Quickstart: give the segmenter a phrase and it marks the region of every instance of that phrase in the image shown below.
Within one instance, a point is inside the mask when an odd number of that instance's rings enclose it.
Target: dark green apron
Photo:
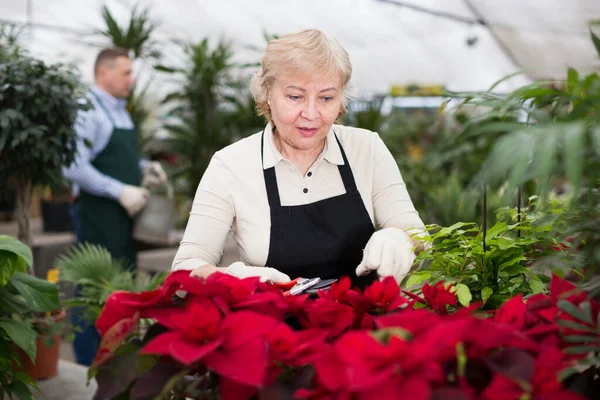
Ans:
[[[132,270],[136,269],[136,248],[133,236],[133,219],[129,217],[126,211],[117,200],[111,198],[97,196],[82,190],[79,195],[78,202],[81,230],[81,241],[98,245],[105,247],[115,259],[122,260],[127,268]],[[136,129],[125,129],[117,128],[111,115],[96,94],[92,92],[98,103],[113,124],[113,129],[110,140],[106,146],[95,158],[91,163],[99,172],[115,179],[125,184],[139,186],[141,182],[141,173],[139,163],[138,142]]]

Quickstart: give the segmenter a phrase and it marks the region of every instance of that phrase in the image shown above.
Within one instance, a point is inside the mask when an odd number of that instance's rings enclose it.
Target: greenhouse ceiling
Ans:
[[[151,16],[159,23],[156,36],[165,64],[177,64],[180,56],[172,39],[198,41],[207,36],[213,44],[222,37],[232,42],[239,62],[257,62],[261,51],[249,47],[264,48],[264,32],[278,35],[305,28],[320,28],[337,37],[349,52],[354,68],[352,83],[357,93],[389,92],[391,86],[413,84],[442,85],[451,90],[485,90],[502,77],[517,71],[525,71],[499,86],[500,91],[509,90],[535,79],[562,78],[568,65],[583,71],[600,70],[600,63],[590,39],[589,21],[600,20],[600,0],[414,0],[410,1],[376,0],[252,0],[179,0],[161,1],[139,0],[0,0],[0,23],[24,26],[21,40],[33,54],[49,60],[75,62],[88,82],[91,78],[91,67],[98,47],[106,43],[95,32],[103,27],[100,10],[105,4],[121,24],[127,22],[133,6],[150,7]]]

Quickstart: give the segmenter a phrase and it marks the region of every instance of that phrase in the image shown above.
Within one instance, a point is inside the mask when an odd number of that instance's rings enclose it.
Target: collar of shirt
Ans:
[[[269,123],[264,130],[264,136],[265,138],[263,148],[263,169],[271,168],[285,159],[276,147],[274,142],[273,127],[271,123]],[[316,161],[323,159],[332,164],[339,165],[343,165],[344,163],[342,154],[340,148],[337,143],[333,128],[332,126],[327,136],[325,142],[325,147],[319,156]]]
[[[103,105],[108,109],[115,110],[124,109],[126,108],[127,100],[125,99],[120,99],[116,98],[96,85],[92,85],[91,89],[99,98]]]

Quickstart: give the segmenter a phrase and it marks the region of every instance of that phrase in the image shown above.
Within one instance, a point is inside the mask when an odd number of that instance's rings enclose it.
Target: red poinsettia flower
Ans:
[[[407,299],[401,296],[401,292],[398,284],[393,277],[387,276],[382,281],[377,280],[364,290],[364,297],[367,301],[367,303],[371,310],[379,313],[384,312],[390,312],[407,307],[410,303]]]
[[[456,294],[451,291],[452,287],[452,283],[446,287],[444,281],[440,281],[433,285],[435,286],[430,286],[427,282],[423,285],[422,290],[423,295],[428,305],[434,310],[443,314],[447,314],[447,306],[457,306],[457,299]]]
[[[355,318],[355,309],[349,305],[345,304],[325,298],[320,298],[307,304],[304,311],[308,322],[307,328],[329,330],[328,338],[333,339],[341,335],[342,333],[351,328]]]
[[[96,328],[102,337],[109,329],[123,319],[127,319],[131,318],[138,312],[143,319],[145,317],[144,310],[160,305],[165,304],[165,298],[161,290],[156,290],[140,293],[133,293],[122,291],[113,292],[108,298],[96,323]]]
[[[443,374],[440,364],[432,359],[423,358],[420,346],[412,342],[408,342],[399,337],[392,335],[387,339],[387,343],[382,343],[366,332],[353,331],[345,334],[333,345],[333,352],[316,360],[315,366],[319,380],[327,391],[334,393],[345,392],[353,393],[361,399],[428,399],[431,393],[431,384],[443,381]]]
[[[484,400],[519,400],[524,398],[541,399],[551,399],[549,398],[576,400],[582,400],[583,397],[563,389],[561,384],[558,379],[558,373],[565,365],[564,354],[556,348],[548,347],[541,350],[538,357],[535,361],[529,379],[522,379],[522,377],[514,376],[504,373],[496,373],[487,388],[482,392],[481,397]],[[522,364],[518,367],[522,368]]]
[[[203,298],[193,298],[185,307],[170,309],[154,309],[149,312],[148,317],[155,319],[159,323],[170,330],[159,335],[148,343],[142,351],[146,353],[170,356],[184,365],[190,365],[200,360],[221,346],[224,340],[221,330],[223,318],[221,311],[211,300]]]

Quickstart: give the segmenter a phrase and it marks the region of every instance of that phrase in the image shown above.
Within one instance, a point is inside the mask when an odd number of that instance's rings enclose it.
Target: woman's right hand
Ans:
[[[266,267],[248,266],[241,262],[235,262],[225,269],[223,272],[237,277],[241,279],[251,277],[259,277],[262,282],[269,281],[273,283],[286,283],[290,281],[290,277],[274,268]]]
[[[205,278],[214,273],[219,272],[231,275],[241,279],[252,277],[259,277],[262,282],[269,281],[273,283],[285,283],[290,282],[290,277],[274,268],[266,267],[248,266],[241,262],[236,262],[227,267],[218,267],[211,265],[204,265],[193,270],[189,275],[200,278]]]

